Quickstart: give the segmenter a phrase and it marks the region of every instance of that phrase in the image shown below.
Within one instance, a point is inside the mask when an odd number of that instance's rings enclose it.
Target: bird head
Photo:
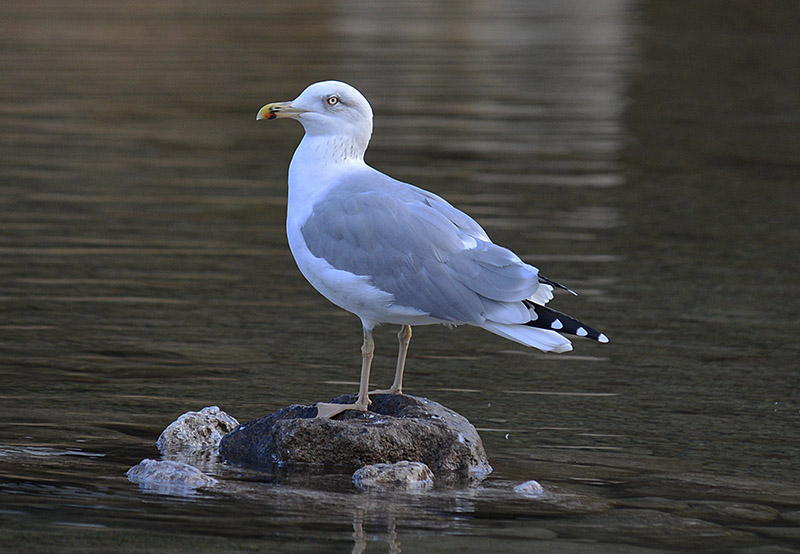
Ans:
[[[365,97],[356,89],[350,85],[337,81],[322,81],[309,86],[293,101],[269,103],[262,107],[256,116],[256,120],[286,118],[296,119],[301,123],[308,135],[325,136],[342,136],[359,143],[363,143],[365,149],[372,132],[372,109]]]

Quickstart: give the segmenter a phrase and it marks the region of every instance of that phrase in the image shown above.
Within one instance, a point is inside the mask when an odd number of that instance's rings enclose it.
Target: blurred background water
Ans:
[[[798,368],[800,152],[800,13],[796,2],[571,0],[264,2],[7,0],[0,10],[0,550],[27,552],[149,551],[382,552],[790,552],[800,545],[800,406]],[[352,83],[370,99],[377,118],[367,162],[393,176],[434,191],[474,216],[497,241],[581,294],[559,295],[553,305],[608,333],[608,346],[579,340],[570,355],[544,355],[475,329],[418,328],[408,358],[406,392],[429,397],[467,416],[479,429],[495,472],[479,489],[439,489],[424,495],[359,494],[346,474],[276,475],[212,466],[230,491],[184,497],[146,493],[127,481],[125,471],[144,457],[159,457],[153,441],[182,412],[216,404],[243,422],[292,403],[311,403],[354,390],[359,375],[359,320],[329,304],[304,282],[292,260],[284,237],[286,168],[302,131],[297,123],[253,121],[260,105],[293,98],[310,82],[332,78]],[[378,330],[373,383],[389,385],[395,352],[394,328]],[[529,479],[542,482],[549,496],[536,500],[513,494],[513,486]]]

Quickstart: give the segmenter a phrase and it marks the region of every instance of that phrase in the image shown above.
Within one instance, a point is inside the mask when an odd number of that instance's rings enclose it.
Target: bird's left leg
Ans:
[[[408,349],[412,334],[411,325],[402,325],[398,333],[399,349],[395,377],[390,389],[372,391],[370,394],[402,394],[402,384],[405,362]]]
[[[362,365],[358,398],[355,403],[351,404],[319,403],[315,403],[318,410],[317,418],[330,418],[346,410],[355,410],[366,412],[370,403],[368,395],[370,369],[374,352],[374,343],[372,335],[372,330],[364,326],[364,341],[361,348],[362,354]]]

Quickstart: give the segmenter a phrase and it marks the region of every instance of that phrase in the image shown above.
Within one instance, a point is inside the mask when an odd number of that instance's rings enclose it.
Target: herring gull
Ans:
[[[313,287],[334,304],[360,317],[363,328],[362,365],[358,398],[354,404],[317,403],[318,417],[332,417],[346,410],[366,411],[369,404],[369,377],[374,348],[372,330],[381,323],[400,324],[398,356],[394,381],[389,389],[372,393],[401,393],[404,365],[413,325],[441,324],[452,326],[468,323],[513,341],[548,352],[567,352],[573,345],[561,332],[606,342],[607,336],[567,315],[544,306],[553,296],[553,287],[571,290],[545,277],[511,251],[493,243],[479,223],[437,195],[384,174],[365,164],[364,157],[372,132],[373,111],[365,97],[351,85],[333,80],[311,84],[294,101],[269,103],[260,109],[255,119],[296,118],[306,131],[289,165],[287,227],[288,242],[298,268]]]

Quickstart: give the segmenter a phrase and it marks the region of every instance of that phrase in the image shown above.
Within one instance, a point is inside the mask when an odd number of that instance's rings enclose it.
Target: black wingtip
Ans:
[[[600,332],[572,317],[568,315],[535,303],[529,301],[525,303],[535,318],[525,324],[532,327],[552,330],[562,333],[570,334],[595,340],[601,343],[608,343],[609,339],[605,334]]]
[[[542,283],[547,284],[555,288],[559,288],[569,292],[576,296],[578,295],[576,292],[562,284],[561,284],[539,274],[538,277],[539,282]]]

